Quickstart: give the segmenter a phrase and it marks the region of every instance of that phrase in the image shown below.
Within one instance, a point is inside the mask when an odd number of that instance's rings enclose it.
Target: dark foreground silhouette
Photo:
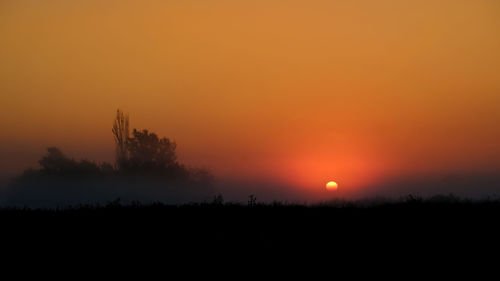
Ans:
[[[269,270],[280,276],[305,272],[307,276],[320,273],[335,276],[368,277],[389,276],[399,277],[420,276],[450,276],[468,273],[475,277],[492,274],[497,265],[497,256],[500,251],[500,201],[468,202],[445,197],[434,201],[411,198],[401,202],[378,203],[374,205],[343,203],[310,206],[274,204],[264,205],[249,200],[249,205],[225,204],[215,199],[213,203],[175,206],[161,204],[124,206],[116,202],[100,207],[85,206],[56,210],[0,209],[2,253],[9,263],[23,267],[15,274],[26,273],[37,264],[46,272],[67,277],[87,274],[89,278],[100,276],[102,271],[114,277],[133,274],[140,278],[176,274],[193,278],[198,275],[210,280],[222,276],[252,276],[256,279],[269,274]],[[4,269],[11,268],[4,263]]]
[[[424,200],[412,197],[396,202],[341,202],[308,206],[276,203],[272,204],[260,204],[250,199],[247,205],[224,203],[220,196],[210,203],[182,205],[178,206],[159,204],[144,205],[138,204],[123,205],[116,201],[103,206],[83,206],[61,209],[0,209],[0,217],[3,227],[3,241],[10,241],[9,245],[21,249],[38,249],[41,253],[56,249],[72,252],[102,251],[109,253],[127,253],[153,250],[164,254],[175,249],[211,249],[215,251],[275,251],[307,249],[335,249],[335,255],[342,255],[346,258],[359,256],[361,252],[368,255],[376,255],[390,250],[397,254],[425,254],[430,251],[448,255],[453,252],[493,250],[498,248],[500,241],[500,201],[490,200],[473,202],[449,196],[442,196]]]

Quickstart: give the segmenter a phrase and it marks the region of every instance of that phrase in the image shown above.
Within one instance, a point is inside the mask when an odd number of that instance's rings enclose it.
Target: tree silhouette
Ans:
[[[61,150],[55,147],[50,147],[46,150],[48,151],[47,155],[46,155],[39,160],[39,164],[41,165],[43,171],[52,172],[62,172],[70,170],[77,164],[73,160],[68,158],[63,154]]]
[[[86,175],[86,176],[98,174],[103,172],[108,173],[112,172],[112,168],[110,164],[106,163],[105,162],[99,165],[92,161],[86,160],[76,161],[67,157],[59,148],[55,147],[49,147],[47,150],[47,154],[40,159],[39,163],[41,167],[41,172],[52,174],[64,175],[65,176]]]
[[[129,138],[127,142],[128,155],[127,168],[135,170],[166,170],[178,166],[176,152],[175,153],[176,143],[171,141],[167,138],[159,138],[155,133],[151,133],[147,130],[138,131],[135,128],[133,132],[133,137]]]
[[[118,109],[113,125],[112,131],[113,133],[116,146],[116,164],[119,169],[124,167],[128,159],[128,149],[127,145],[129,137],[129,118],[128,114],[125,114]]]
[[[55,147],[49,147],[46,154],[39,160],[40,169],[29,169],[9,183],[8,200],[17,204],[32,204],[36,206],[80,203],[89,200],[101,201],[120,197],[129,200],[164,200],[168,202],[177,202],[204,198],[212,192],[213,177],[207,170],[190,168],[178,162],[176,152],[176,143],[165,137],[161,138],[156,134],[147,130],[140,130],[134,129],[130,137],[129,132],[129,120],[128,116],[118,109],[112,130],[116,146],[116,162],[114,166],[104,162],[96,162],[83,159],[78,161],[68,157],[59,149]]]

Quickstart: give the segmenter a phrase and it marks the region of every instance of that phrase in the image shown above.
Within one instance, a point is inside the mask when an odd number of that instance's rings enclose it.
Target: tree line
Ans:
[[[44,173],[77,174],[105,174],[109,173],[122,174],[138,174],[161,177],[167,179],[171,179],[186,180],[190,178],[199,178],[203,177],[209,181],[211,177],[208,171],[201,169],[188,168],[178,161],[176,152],[177,144],[164,136],[160,138],[157,134],[145,129],[141,130],[135,129],[130,134],[129,127],[129,116],[118,109],[113,124],[112,131],[115,143],[115,151],[116,157],[114,165],[104,162],[98,163],[94,161],[84,160],[78,161],[68,157],[58,147],[48,147],[46,155],[41,158],[39,162],[41,168],[39,171]]]
[[[212,190],[213,177],[207,170],[188,167],[178,161],[176,150],[178,144],[168,138],[159,136],[155,133],[145,129],[140,130],[134,129],[130,132],[128,115],[117,109],[112,128],[115,144],[115,162],[111,163],[86,160],[76,160],[69,157],[57,147],[49,147],[46,153],[38,162],[40,167],[36,169],[32,168],[24,171],[22,175],[14,179],[9,185],[8,200],[17,204],[25,204],[45,206],[45,202],[55,205],[62,203],[94,202],[94,199],[113,200],[118,197],[133,200],[176,202],[188,200],[200,200],[204,196],[211,194]]]

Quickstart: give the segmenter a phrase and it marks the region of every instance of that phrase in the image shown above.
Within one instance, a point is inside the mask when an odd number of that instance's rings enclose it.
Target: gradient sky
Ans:
[[[0,172],[8,176],[35,164],[47,146],[58,146],[72,157],[112,161],[114,152],[111,125],[117,107],[130,113],[132,127],[146,128],[177,141],[180,160],[188,165],[209,167],[218,178],[229,180],[266,181],[318,192],[328,180],[336,180],[344,191],[364,192],[373,186],[399,178],[454,173],[489,173],[500,171],[500,2],[496,0],[414,0],[352,0],[346,1],[306,0],[240,0],[172,0],[110,1],[76,0],[68,1],[2,0],[0,6]]]

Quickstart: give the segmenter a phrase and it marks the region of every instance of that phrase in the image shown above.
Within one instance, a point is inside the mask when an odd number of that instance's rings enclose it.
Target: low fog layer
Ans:
[[[448,194],[475,199],[480,199],[497,197],[500,187],[500,172],[441,175],[422,175],[389,179],[352,190],[340,184],[339,191],[328,192],[321,186],[309,189],[295,187],[274,181],[254,179],[243,179],[237,180],[215,179],[208,170],[187,167],[177,160],[176,143],[167,138],[161,138],[147,130],[134,130],[130,134],[128,116],[118,110],[112,130],[115,139],[116,161],[112,164],[104,162],[99,163],[87,160],[74,160],[55,147],[48,148],[46,153],[39,161],[39,168],[27,170],[22,174],[8,181],[6,178],[0,179],[0,203],[4,206],[27,207],[53,207],[86,204],[104,204],[118,201],[125,204],[133,202],[149,203],[158,202],[169,204],[182,204],[194,202],[210,202],[214,200],[222,200],[244,203],[249,200],[268,203],[274,201],[300,203],[314,203],[340,199],[352,200],[377,197],[396,198],[412,195],[425,197],[440,194]]]

